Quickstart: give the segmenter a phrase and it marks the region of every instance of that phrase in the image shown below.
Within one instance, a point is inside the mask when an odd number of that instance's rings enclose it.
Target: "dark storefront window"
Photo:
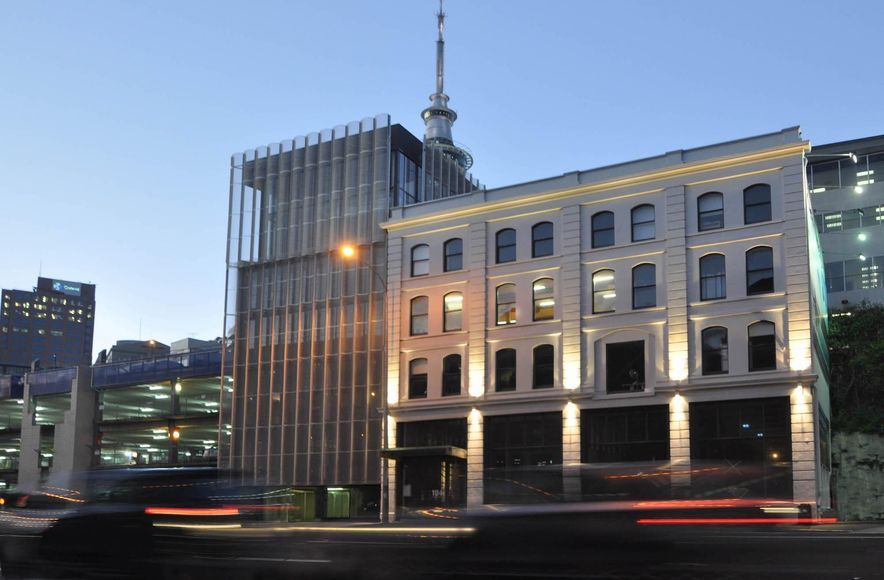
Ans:
[[[788,397],[777,398],[701,403],[690,403],[690,429],[693,494],[705,497],[755,497],[792,498],[790,409]]]
[[[581,411],[581,432],[582,436],[581,461],[586,463],[609,462],[635,462],[668,460],[670,455],[669,446],[669,408],[665,405],[642,407]]]
[[[623,393],[644,391],[645,381],[644,341],[628,341],[630,342],[610,343],[606,345],[606,384],[608,393]]]
[[[396,447],[421,447],[452,446],[467,449],[467,419],[447,419],[443,420],[408,422],[400,422],[396,424]]]
[[[403,457],[397,461],[397,491],[395,496],[399,506],[406,510],[414,508],[441,507],[459,507],[466,504],[466,462],[462,459],[445,454],[441,451],[428,449],[425,455],[420,454]],[[428,448],[451,447],[467,449],[467,423],[465,419],[441,420],[397,423],[396,445],[400,448]]]
[[[484,461],[485,465],[484,490],[486,503],[531,503],[555,501],[560,499],[562,486],[562,413],[550,413],[507,416],[485,417]]]

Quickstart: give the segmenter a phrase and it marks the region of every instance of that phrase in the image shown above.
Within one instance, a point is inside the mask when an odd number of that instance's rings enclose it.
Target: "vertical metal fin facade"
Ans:
[[[382,116],[233,156],[231,161],[225,317],[226,355],[233,358],[233,386],[222,393],[220,466],[243,474],[244,479],[262,483],[292,485],[378,484],[379,457],[381,414],[381,367],[384,315],[384,289],[380,277],[386,277],[385,233],[377,225],[388,218],[390,193],[391,137],[389,116]],[[358,263],[344,263],[336,250],[344,243],[358,246]]]

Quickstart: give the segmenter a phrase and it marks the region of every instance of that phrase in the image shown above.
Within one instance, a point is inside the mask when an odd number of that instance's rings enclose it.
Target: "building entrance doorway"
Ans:
[[[410,457],[400,459],[397,476],[397,498],[399,498],[399,506],[407,510],[433,508],[452,508],[466,506],[466,461],[460,458],[450,457],[427,456],[425,457]]]

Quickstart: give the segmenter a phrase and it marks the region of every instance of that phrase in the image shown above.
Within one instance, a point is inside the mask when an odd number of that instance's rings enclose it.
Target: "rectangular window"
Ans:
[[[606,345],[606,383],[608,393],[619,393],[642,392],[645,387],[645,358],[644,341],[628,341],[630,342],[610,343]]]
[[[665,461],[670,458],[669,437],[669,408],[665,405],[598,410],[581,410],[581,461],[586,463],[595,462],[628,462]]]

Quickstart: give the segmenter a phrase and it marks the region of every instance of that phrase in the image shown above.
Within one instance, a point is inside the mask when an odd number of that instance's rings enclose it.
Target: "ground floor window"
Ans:
[[[691,485],[694,495],[701,494],[705,497],[751,497],[792,498],[791,438],[789,398],[782,397],[761,399],[690,403]]]
[[[671,471],[669,463],[669,408],[665,405],[590,410],[581,410],[581,488],[583,499],[605,501],[621,499],[659,499],[668,498]]]
[[[536,414],[485,417],[484,426],[484,485],[485,503],[530,503],[556,501],[560,499],[562,490],[562,413],[540,413]]]

